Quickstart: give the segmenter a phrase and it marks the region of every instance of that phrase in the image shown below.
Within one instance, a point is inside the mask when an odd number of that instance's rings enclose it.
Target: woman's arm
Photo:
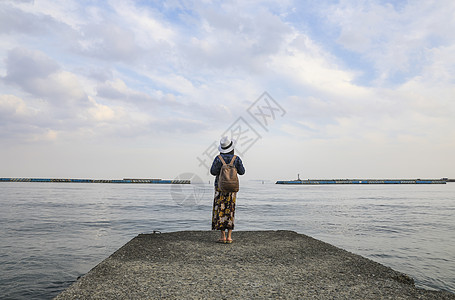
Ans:
[[[222,164],[217,155],[214,160],[211,167],[210,171],[211,175],[216,176],[218,176],[220,172],[221,168],[221,164]]]
[[[242,160],[241,161],[240,157],[237,157],[236,161],[235,162],[235,166],[237,170],[237,173],[240,175],[244,175],[245,173],[245,169],[243,165]]]

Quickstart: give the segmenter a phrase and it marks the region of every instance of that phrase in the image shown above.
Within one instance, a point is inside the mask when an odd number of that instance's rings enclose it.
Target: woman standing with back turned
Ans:
[[[222,192],[218,186],[219,176],[223,163],[218,155],[213,162],[210,171],[212,175],[216,176],[215,181],[215,192],[212,216],[212,230],[221,230],[221,236],[218,242],[225,243],[232,243],[232,231],[234,228],[234,219],[236,196],[237,192]],[[220,152],[220,155],[226,164],[230,163],[234,156],[234,152],[235,140],[232,140],[225,136],[220,140],[220,144],[218,148]],[[236,156],[233,163],[239,175],[243,175],[245,171],[240,157]],[[225,233],[226,229],[228,231],[227,238]]]

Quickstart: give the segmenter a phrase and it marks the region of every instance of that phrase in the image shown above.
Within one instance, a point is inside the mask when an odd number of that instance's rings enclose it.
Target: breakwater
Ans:
[[[445,179],[321,179],[310,179],[306,180],[295,180],[281,181],[277,181],[276,184],[300,184],[307,185],[330,184],[446,184],[447,180]]]
[[[373,261],[302,234],[291,231],[237,231],[233,234],[234,244],[222,244],[214,242],[219,238],[219,232],[201,231],[184,231],[165,233],[141,234],[134,238],[79,279],[55,298],[55,300],[94,299],[354,299],[455,299],[455,295],[445,291],[434,291],[415,287],[414,278]]]
[[[130,184],[189,184],[192,182],[189,180],[174,180],[152,179],[131,179],[127,178],[121,179],[79,179],[57,178],[0,178],[0,182],[42,182],[65,183],[107,183]]]

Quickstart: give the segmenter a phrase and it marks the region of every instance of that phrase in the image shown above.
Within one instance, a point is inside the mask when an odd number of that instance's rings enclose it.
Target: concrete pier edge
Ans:
[[[455,294],[445,291],[435,291],[418,288],[414,285],[414,280],[408,276],[371,260],[344,250],[302,234],[291,231],[233,231],[234,244],[215,243],[220,233],[213,231],[179,231],[166,233],[139,234],[75,282],[54,299],[62,299],[455,299]]]

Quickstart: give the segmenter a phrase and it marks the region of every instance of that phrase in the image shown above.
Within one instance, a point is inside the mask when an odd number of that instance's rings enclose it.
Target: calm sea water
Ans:
[[[164,232],[187,230],[210,230],[213,189],[210,185],[187,185],[179,186],[157,185],[50,183],[0,183],[0,299],[51,299],[73,282],[138,234],[157,230]],[[292,230],[309,235],[374,260],[413,277],[418,286],[431,289],[442,289],[455,292],[455,184],[437,185],[345,185],[291,186],[243,182],[238,196],[236,214],[236,230]]]

